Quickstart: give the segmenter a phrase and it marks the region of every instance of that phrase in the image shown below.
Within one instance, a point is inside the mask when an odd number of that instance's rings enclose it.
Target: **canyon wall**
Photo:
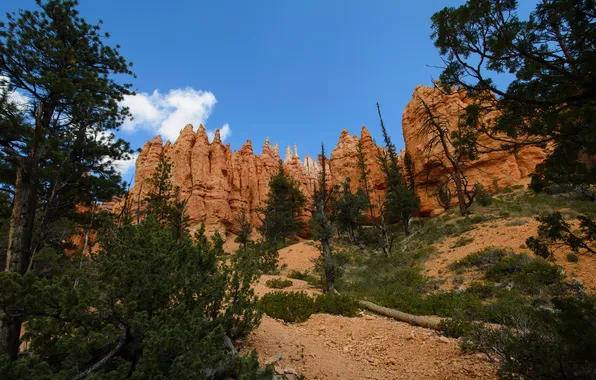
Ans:
[[[434,195],[438,187],[447,176],[446,171],[439,168],[431,168],[429,162],[433,156],[445,160],[442,148],[437,147],[429,151],[425,148],[433,136],[423,131],[424,124],[427,119],[423,101],[433,109],[433,113],[441,116],[441,120],[444,126],[452,131],[457,128],[458,117],[472,101],[464,92],[458,92],[448,95],[435,88],[424,86],[418,86],[406,107],[402,119],[402,128],[405,145],[405,153],[409,154],[413,162],[415,178],[415,192],[420,197],[421,203],[420,211],[422,216],[434,214],[442,211]],[[544,149],[534,146],[528,146],[515,151],[489,151],[500,148],[501,143],[482,134],[477,140],[482,149],[489,152],[480,154],[477,160],[470,161],[465,172],[470,186],[478,182],[488,189],[492,188],[495,182],[499,188],[521,184],[525,185],[529,183],[529,176],[534,170],[536,165],[544,161],[548,152]],[[485,117],[486,121],[499,115],[495,111]],[[452,203],[456,208],[457,202],[454,196]]]
[[[256,208],[262,206],[269,190],[268,181],[277,172],[281,158],[277,145],[272,146],[268,140],[264,142],[260,155],[255,153],[250,139],[237,151],[231,151],[229,144],[223,145],[218,130],[210,143],[205,128],[201,125],[195,133],[192,125],[187,125],[173,144],[168,141],[164,144],[161,137],[157,136],[143,146],[136,162],[135,186],[131,190],[131,199],[137,199],[149,190],[145,180],[150,177],[163,153],[172,161],[172,184],[180,187],[182,199],[188,199],[187,212],[189,216],[191,231],[205,223],[208,234],[218,231],[223,235],[237,232],[239,228],[236,218],[244,209],[254,226],[261,225]],[[444,94],[434,88],[418,86],[403,113],[402,126],[405,148],[401,155],[408,153],[413,161],[415,192],[421,198],[420,216],[435,214],[442,210],[435,197],[436,189],[448,174],[443,170],[434,168],[428,176],[429,157],[443,155],[439,148],[429,152],[425,147],[431,136],[420,131],[426,118],[421,99],[433,106],[451,128],[456,127],[458,115],[471,101],[464,93]],[[331,184],[338,184],[350,177],[354,192],[361,184],[357,147],[361,143],[369,171],[369,190],[373,204],[384,199],[385,179],[377,160],[378,148],[366,128],[362,127],[360,136],[352,135],[344,129],[329,157],[327,170]],[[528,176],[546,156],[547,152],[543,149],[535,147],[526,147],[514,153],[498,151],[480,155],[479,159],[470,163],[466,171],[470,185],[478,182],[489,188],[496,182],[501,187],[529,183]],[[303,193],[310,198],[321,169],[320,156],[316,159],[306,156],[301,161],[295,145],[293,149],[287,147],[282,164],[287,173],[298,182]],[[497,148],[499,143],[482,136],[479,141],[484,146]],[[305,209],[303,217],[307,220],[309,213]],[[495,113],[486,118],[496,117]]]
[[[201,125],[195,133],[192,125],[187,125],[173,144],[168,141],[164,144],[160,136],[155,137],[144,145],[136,161],[135,185],[131,190],[130,199],[142,198],[149,190],[145,180],[151,177],[162,153],[172,161],[172,184],[180,187],[180,197],[188,200],[187,212],[190,219],[191,231],[197,229],[204,222],[208,235],[218,231],[223,235],[237,232],[239,228],[236,217],[245,209],[252,223],[257,226],[261,224],[256,208],[262,206],[269,190],[268,184],[271,177],[277,173],[280,160],[278,145],[272,146],[267,139],[262,147],[261,155],[255,154],[250,140],[245,143],[239,151],[231,151],[229,144],[223,144],[217,130],[213,141],[209,142],[205,128]],[[356,189],[360,182],[355,156],[358,137],[349,135],[345,129],[328,162],[327,170],[333,184],[339,183],[347,177],[352,178],[352,188]],[[312,196],[313,188],[321,169],[320,158],[314,159],[306,155],[303,161],[299,158],[296,145],[293,150],[288,146],[283,161],[283,167],[290,176],[298,182],[301,190],[308,199]],[[363,126],[361,136],[365,148],[366,158],[371,170],[371,183],[382,192],[383,180],[376,159],[376,148],[368,131]],[[309,216],[305,210],[305,219]]]

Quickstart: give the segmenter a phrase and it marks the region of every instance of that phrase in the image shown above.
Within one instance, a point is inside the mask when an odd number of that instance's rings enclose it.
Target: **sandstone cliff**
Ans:
[[[443,156],[442,151],[438,148],[430,152],[424,150],[431,136],[420,132],[426,117],[420,98],[428,104],[434,105],[436,110],[451,128],[456,128],[458,116],[467,105],[471,104],[471,99],[464,93],[458,92],[448,96],[437,89],[424,86],[418,86],[415,91],[403,114],[402,127],[405,144],[405,150],[413,160],[415,179],[415,190],[421,201],[421,215],[428,215],[442,211],[433,195],[446,174],[443,170],[434,169],[427,178],[429,157],[434,155]],[[513,185],[529,183],[529,174],[533,172],[536,166],[544,160],[547,154],[546,150],[533,146],[529,146],[514,152],[495,151],[488,153],[481,154],[477,160],[470,163],[466,172],[470,186],[478,182],[489,188],[496,182],[500,188]],[[485,136],[480,136],[479,143],[483,146],[489,148],[499,148],[500,143]],[[491,113],[486,118],[496,117],[497,113]],[[457,205],[456,200],[451,203]]]
[[[218,130],[212,142],[209,142],[205,128],[201,125],[195,133],[191,124],[187,125],[173,144],[168,141],[164,144],[158,135],[144,145],[136,161],[135,185],[131,190],[131,199],[137,199],[140,193],[145,194],[148,190],[144,180],[150,177],[156,166],[162,152],[172,161],[172,183],[181,189],[181,197],[188,200],[188,213],[192,231],[205,223],[208,234],[217,231],[224,235],[239,230],[235,218],[242,210],[246,210],[253,224],[260,225],[260,220],[255,209],[262,205],[267,196],[269,179],[277,172],[280,158],[277,145],[272,147],[267,139],[263,145],[261,155],[255,154],[250,140],[245,143],[239,151],[232,151],[229,145],[222,144]],[[352,189],[359,185],[359,175],[355,159],[357,138],[344,130],[337,146],[332,152],[327,169],[333,183],[339,183],[349,176],[352,180]],[[306,155],[301,162],[295,145],[293,150],[288,146],[283,161],[283,165],[288,174],[298,182],[303,193],[308,197],[312,196],[313,187],[320,172],[320,158],[315,160]],[[376,159],[376,148],[368,131],[363,126],[361,136],[371,172],[371,182],[377,189],[382,191],[383,181]]]

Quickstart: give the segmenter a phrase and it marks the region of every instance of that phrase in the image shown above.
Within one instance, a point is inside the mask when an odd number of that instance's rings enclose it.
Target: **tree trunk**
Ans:
[[[348,227],[348,234],[349,240],[351,244],[355,244],[355,239],[354,232],[353,228],[351,224],[349,224]]]
[[[464,191],[462,182],[461,177],[457,171],[457,167],[456,169],[456,173],[454,176],[454,181],[455,183],[458,200],[460,212],[462,216],[466,216],[468,213],[468,211],[464,194]]]
[[[332,294],[334,290],[335,270],[329,241],[327,238],[323,238],[321,241],[324,263],[323,263],[325,275],[325,293]]]
[[[30,253],[36,208],[37,190],[36,169],[31,173],[27,173],[22,167],[18,167],[15,186],[15,192],[13,208],[11,215],[5,271],[18,273],[22,275],[26,272],[30,261]],[[18,355],[21,327],[22,321],[18,318],[12,317],[0,311],[0,354],[7,354],[10,360],[15,361]]]

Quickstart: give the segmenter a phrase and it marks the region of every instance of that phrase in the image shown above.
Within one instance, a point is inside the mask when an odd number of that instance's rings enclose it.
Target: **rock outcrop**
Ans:
[[[221,142],[219,131],[216,131],[213,141],[209,142],[205,128],[201,125],[195,133],[192,125],[187,125],[173,144],[168,141],[164,144],[158,135],[144,145],[136,161],[135,185],[131,190],[130,199],[135,200],[144,196],[148,190],[145,179],[150,178],[163,152],[172,162],[172,184],[180,187],[180,198],[189,200],[187,210],[192,231],[204,223],[208,234],[218,231],[223,235],[239,231],[236,217],[242,210],[246,211],[254,225],[260,225],[260,220],[255,209],[263,204],[269,190],[268,185],[270,178],[277,172],[281,158],[277,146],[272,146],[267,139],[263,145],[261,155],[255,154],[250,139],[237,151],[233,151]],[[357,139],[344,131],[341,136],[338,145],[332,152],[327,169],[333,183],[339,183],[349,176],[352,180],[354,190],[359,183],[359,174],[355,159]],[[290,176],[298,182],[303,193],[308,197],[312,196],[313,189],[320,172],[320,157],[316,161],[307,155],[301,162],[295,145],[293,149],[287,147],[282,166]],[[373,173],[380,173],[375,157],[376,149],[368,131],[363,126],[361,138],[366,149],[367,160]],[[377,174],[372,182],[381,191],[383,180]]]
[[[437,148],[429,152],[424,149],[432,136],[420,131],[426,119],[426,115],[421,99],[433,107],[451,129],[456,128],[458,119],[466,106],[472,103],[471,99],[463,92],[459,92],[449,95],[445,94],[437,89],[419,85],[415,90],[412,98],[405,108],[402,120],[402,127],[405,144],[405,152],[409,154],[413,163],[415,178],[415,190],[421,201],[421,215],[428,215],[442,211],[434,195],[439,185],[446,178],[447,174],[444,170],[433,169],[427,177],[429,157],[436,155],[443,156],[441,149]],[[478,182],[482,184],[487,188],[491,188],[496,183],[499,188],[521,184],[527,184],[529,180],[529,174],[533,172],[537,164],[543,162],[547,154],[547,150],[534,146],[527,146],[514,153],[506,151],[496,151],[480,154],[477,160],[470,162],[466,171],[467,178],[471,186]],[[487,149],[500,147],[500,143],[485,136],[479,136],[479,144]],[[498,113],[494,112],[486,116],[486,120],[496,117]],[[457,204],[454,199],[453,204]]]
[[[209,234],[219,231],[222,235],[238,231],[237,216],[242,210],[246,211],[255,227],[260,225],[259,215],[255,210],[262,205],[268,194],[268,182],[278,169],[281,159],[277,145],[272,146],[267,138],[264,143],[260,155],[255,154],[251,141],[247,141],[238,151],[232,151],[229,145],[223,145],[218,130],[210,143],[205,128],[201,125],[195,133],[192,125],[187,125],[173,144],[168,141],[164,144],[159,135],[143,146],[136,163],[135,185],[129,198],[135,200],[148,191],[145,179],[150,178],[163,152],[172,162],[172,183],[180,188],[180,196],[188,201],[187,209],[192,230],[204,223]],[[423,99],[428,103],[437,104],[436,109],[453,126],[457,125],[457,114],[472,102],[464,93],[446,95],[433,88],[418,86],[404,112],[402,122],[405,150],[412,158],[415,177],[415,190],[421,201],[420,214],[424,216],[439,212],[440,207],[434,196],[437,187],[444,179],[446,172],[434,169],[431,176],[427,177],[429,153],[424,148],[431,137],[419,132],[426,118],[419,99]],[[331,184],[338,184],[350,177],[353,191],[362,186],[358,159],[358,146],[360,142],[369,171],[369,191],[373,204],[383,199],[385,192],[385,177],[377,160],[378,148],[367,129],[363,126],[359,138],[344,129],[335,148],[326,162]],[[528,176],[546,156],[547,152],[543,149],[535,147],[526,147],[514,153],[499,151],[483,154],[468,166],[467,174],[470,185],[479,182],[489,188],[496,182],[501,187],[509,186],[528,182]],[[301,160],[295,144],[293,148],[287,147],[282,164],[287,173],[298,182],[303,193],[308,197],[312,196],[313,189],[321,170],[321,157],[314,159],[308,156]],[[487,138],[480,138],[481,145],[497,147],[497,143]],[[441,155],[441,151],[432,151],[432,155]]]

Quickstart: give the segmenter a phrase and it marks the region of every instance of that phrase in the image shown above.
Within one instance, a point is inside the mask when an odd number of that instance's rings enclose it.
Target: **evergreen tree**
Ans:
[[[249,242],[251,241],[250,238],[253,228],[244,208],[241,213],[237,217],[237,222],[240,228],[240,230],[236,238],[235,237],[235,242],[239,243],[245,250]]]
[[[377,109],[380,121],[381,128],[385,145],[385,152],[379,151],[378,158],[382,168],[386,176],[387,186],[387,193],[384,205],[384,216],[389,223],[400,223],[405,233],[409,235],[409,221],[413,213],[419,207],[419,199],[408,187],[402,175],[399,160],[395,146],[392,142],[383,122],[379,104],[377,102]]]
[[[12,208],[6,253],[6,271],[23,274],[32,266],[32,253],[43,250],[43,243],[34,247],[34,236],[46,236],[53,223],[75,215],[75,205],[110,199],[115,194],[122,190],[120,179],[113,165],[114,160],[126,158],[130,152],[128,144],[114,137],[112,133],[128,115],[127,110],[118,106],[124,95],[130,94],[130,85],[117,83],[113,75],[132,75],[127,61],[119,55],[118,50],[103,43],[109,35],[100,33],[100,26],[87,24],[78,14],[76,1],[62,0],[40,0],[36,11],[21,10],[17,13],[7,14],[5,22],[0,23],[0,76],[3,80],[3,99],[0,103],[0,170],[4,184],[12,190]],[[21,322],[19,317],[8,319],[1,315],[0,353],[6,352],[13,361],[17,357]],[[11,105],[6,93],[17,90],[26,100],[26,104]],[[12,180],[3,176],[8,173],[14,173]]]
[[[330,241],[333,235],[332,223],[330,210],[333,202],[333,189],[328,186],[326,168],[326,159],[323,143],[321,146],[321,171],[317,185],[315,187],[313,197],[313,214],[310,222],[313,229],[315,239],[320,241],[321,245],[321,253],[320,262],[323,268],[324,274],[324,287],[325,293],[333,293],[337,270],[331,248]]]
[[[256,210],[261,214],[262,225],[259,229],[266,242],[272,246],[284,245],[289,239],[293,239],[300,230],[302,222],[298,219],[305,204],[305,198],[299,188],[297,183],[285,173],[282,162],[280,160],[278,172],[269,182],[269,192],[264,206]]]
[[[358,189],[356,194],[353,194],[350,188],[350,180],[348,177],[335,191],[339,193],[337,199],[335,199],[332,206],[336,222],[338,226],[342,231],[346,231],[349,239],[351,243],[355,244],[355,236],[354,232],[357,226],[363,222],[363,217],[362,212],[366,210],[368,206],[366,195],[362,189]]]
[[[27,323],[25,339],[29,342],[25,353],[11,363],[6,356],[0,356],[0,378],[58,378],[81,379],[86,377],[103,378],[239,378],[270,379],[273,374],[259,369],[255,355],[241,356],[236,354],[233,341],[244,336],[258,324],[260,317],[251,285],[259,274],[256,263],[244,255],[239,255],[228,262],[222,257],[223,241],[218,235],[209,240],[202,227],[192,239],[185,228],[177,237],[178,225],[170,220],[158,218],[177,208],[178,200],[166,191],[152,197],[152,213],[145,216],[139,223],[115,225],[111,216],[102,219],[104,224],[99,233],[101,250],[93,259],[84,255],[67,255],[47,248],[38,259],[39,265],[23,275],[7,272],[0,273],[0,307],[7,316],[21,315]],[[170,188],[168,169],[163,176],[155,176],[157,188]]]

